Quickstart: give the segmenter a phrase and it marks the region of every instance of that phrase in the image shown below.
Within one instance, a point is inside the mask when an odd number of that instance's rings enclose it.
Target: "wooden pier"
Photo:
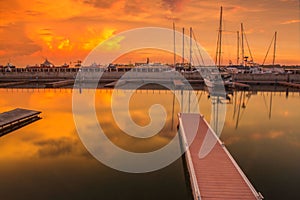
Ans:
[[[13,86],[26,84],[32,82],[30,81],[14,81],[12,82],[0,83],[0,88],[10,87]]]
[[[108,87],[113,88],[117,85],[120,86],[125,85],[127,83],[126,80],[120,80],[118,81],[114,81],[104,85],[104,87]]]
[[[198,114],[183,114],[179,114],[179,127],[182,138],[183,144],[187,149],[185,157],[190,177],[190,181],[194,199],[197,200],[223,200],[227,199],[234,200],[232,199],[242,200],[259,200],[263,199],[263,196],[257,192],[228,151],[202,116]],[[197,133],[189,148],[187,144],[190,127],[195,127],[195,123],[199,123]],[[207,145],[203,148],[209,149],[209,153],[205,156],[199,157],[200,148],[204,145]],[[204,141],[209,138],[211,142],[205,143]],[[211,145],[211,149],[208,145]]]
[[[74,80],[62,80],[64,81],[60,81],[49,83],[47,83],[45,84],[46,88],[56,88],[70,85],[74,84]]]
[[[233,87],[237,87],[247,89],[245,88],[249,89],[250,87],[250,85],[238,82],[233,82],[232,85],[233,83]]]
[[[286,82],[278,82],[278,84],[285,86],[297,88],[300,88],[300,84],[296,83]]]
[[[38,111],[30,110],[18,108],[15,109],[7,112],[0,113],[0,137],[8,133],[18,129],[31,123],[40,119],[39,114],[42,112]]]

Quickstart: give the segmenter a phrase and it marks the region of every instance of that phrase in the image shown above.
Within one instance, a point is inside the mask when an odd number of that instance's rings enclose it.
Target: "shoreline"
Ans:
[[[142,86],[141,89],[164,89],[164,87],[159,84],[165,85],[166,87],[178,90],[187,89],[189,84],[194,90],[203,90],[206,86],[202,76],[207,74],[211,76],[215,74],[214,71],[204,71],[208,69],[203,68],[200,72],[197,71],[193,73],[170,71],[163,69],[156,69],[160,71],[148,71],[151,69],[137,69],[134,71],[129,73],[125,71],[100,71],[103,69],[97,68],[87,68],[79,72],[77,68],[62,68],[60,69],[42,69],[35,71],[20,71],[4,72],[0,73],[0,88],[73,88],[75,82],[76,88],[114,88],[117,84],[123,88],[135,88],[139,85]],[[297,73],[293,74],[270,74],[230,73],[226,73],[225,76],[231,76],[231,83],[225,82],[226,91],[246,90],[257,91],[300,91],[300,74]]]
[[[232,94],[233,92],[240,91],[263,92],[300,92],[300,89],[291,87],[274,84],[258,84],[256,85],[251,85],[250,88],[225,88],[227,94]],[[2,87],[0,89],[23,90],[51,90],[68,89],[85,90],[89,90],[94,89],[91,87],[86,87],[78,88],[73,86],[75,85],[70,85],[59,87],[53,87],[49,88],[45,87],[45,82],[30,82],[30,84],[24,84],[26,85],[19,84]],[[135,90],[160,90],[165,91],[170,90],[170,89],[158,84],[147,84],[140,87]],[[208,93],[208,88],[203,84],[191,84],[192,89],[196,91],[207,91]],[[104,89],[109,90],[118,89],[120,88],[109,87],[105,87],[105,84],[101,83],[100,83],[96,89],[99,90]],[[174,90],[187,90],[189,89],[183,88],[171,88]],[[135,89],[135,87],[131,87],[129,85],[126,89],[130,90]],[[1,81],[0,82],[0,86],[1,86]]]

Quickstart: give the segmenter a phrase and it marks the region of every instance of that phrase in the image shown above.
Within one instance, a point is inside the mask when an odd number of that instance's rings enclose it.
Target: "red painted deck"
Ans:
[[[190,127],[195,127],[195,123],[199,122],[198,132],[186,153],[186,159],[190,176],[194,199],[209,200],[223,200],[227,199],[250,200],[264,199],[253,187],[247,178],[238,166],[227,150],[217,137],[203,117],[198,114],[180,114],[179,117],[180,125],[180,129],[183,138],[184,144],[187,144],[187,139],[191,130]],[[212,142],[211,149],[207,155],[200,159],[198,155],[200,149],[206,136],[208,137],[210,142]],[[210,144],[205,142],[206,147]]]

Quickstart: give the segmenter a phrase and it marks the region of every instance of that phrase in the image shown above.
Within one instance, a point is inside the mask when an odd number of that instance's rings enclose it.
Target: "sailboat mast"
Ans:
[[[218,55],[219,53],[218,58],[218,67],[222,66],[221,65],[221,61],[222,45],[222,23],[223,19],[222,21],[223,15],[223,8],[221,5],[220,17],[219,32],[219,48],[218,48],[219,50]]]
[[[182,44],[183,42],[182,48],[183,46],[182,51],[182,63],[184,66],[184,57],[185,43],[184,42],[185,30],[183,26],[182,31]]]
[[[190,27],[190,55],[189,62],[190,62],[189,66],[189,70],[191,71],[192,61],[192,27]]]
[[[273,67],[274,68],[276,53],[276,48],[277,36],[277,32],[276,30],[274,37],[274,48],[273,55],[273,59],[272,63]]]
[[[173,38],[174,52],[174,63],[173,61],[174,65],[174,69],[176,66],[175,67],[176,63],[176,46],[175,31],[175,24],[173,21]]]
[[[240,38],[239,35],[239,31],[237,31],[237,65],[239,65],[239,46],[240,40],[239,42]]]
[[[243,23],[241,23],[241,44],[242,48],[241,46],[242,50],[242,57],[243,61],[242,64],[243,62],[243,66],[245,66],[245,62],[244,47],[244,32]]]

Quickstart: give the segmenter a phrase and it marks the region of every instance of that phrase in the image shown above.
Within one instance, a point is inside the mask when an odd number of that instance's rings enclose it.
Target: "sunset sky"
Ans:
[[[223,63],[227,65],[229,60],[236,60],[236,32],[240,27],[240,23],[243,21],[249,43],[255,62],[262,63],[275,31],[278,31],[277,56],[276,63],[285,64],[300,64],[300,27],[299,0],[253,0],[249,1],[239,0],[225,0],[221,1],[201,0],[154,0],[150,1],[134,0],[61,0],[57,1],[45,0],[0,0],[0,65],[4,65],[9,62],[21,67],[42,63],[45,57],[57,65],[84,59],[91,50],[107,38],[126,30],[143,27],[157,27],[172,28],[172,21],[176,23],[177,30],[181,31],[182,27],[188,28],[192,26],[197,37],[197,41],[206,49],[213,59],[215,54],[220,5],[224,7],[224,20]],[[165,61],[161,56],[151,55],[148,51],[147,55],[154,62],[161,62]],[[136,61],[143,61],[144,57],[135,52]],[[266,63],[271,63],[271,54],[269,56]]]

